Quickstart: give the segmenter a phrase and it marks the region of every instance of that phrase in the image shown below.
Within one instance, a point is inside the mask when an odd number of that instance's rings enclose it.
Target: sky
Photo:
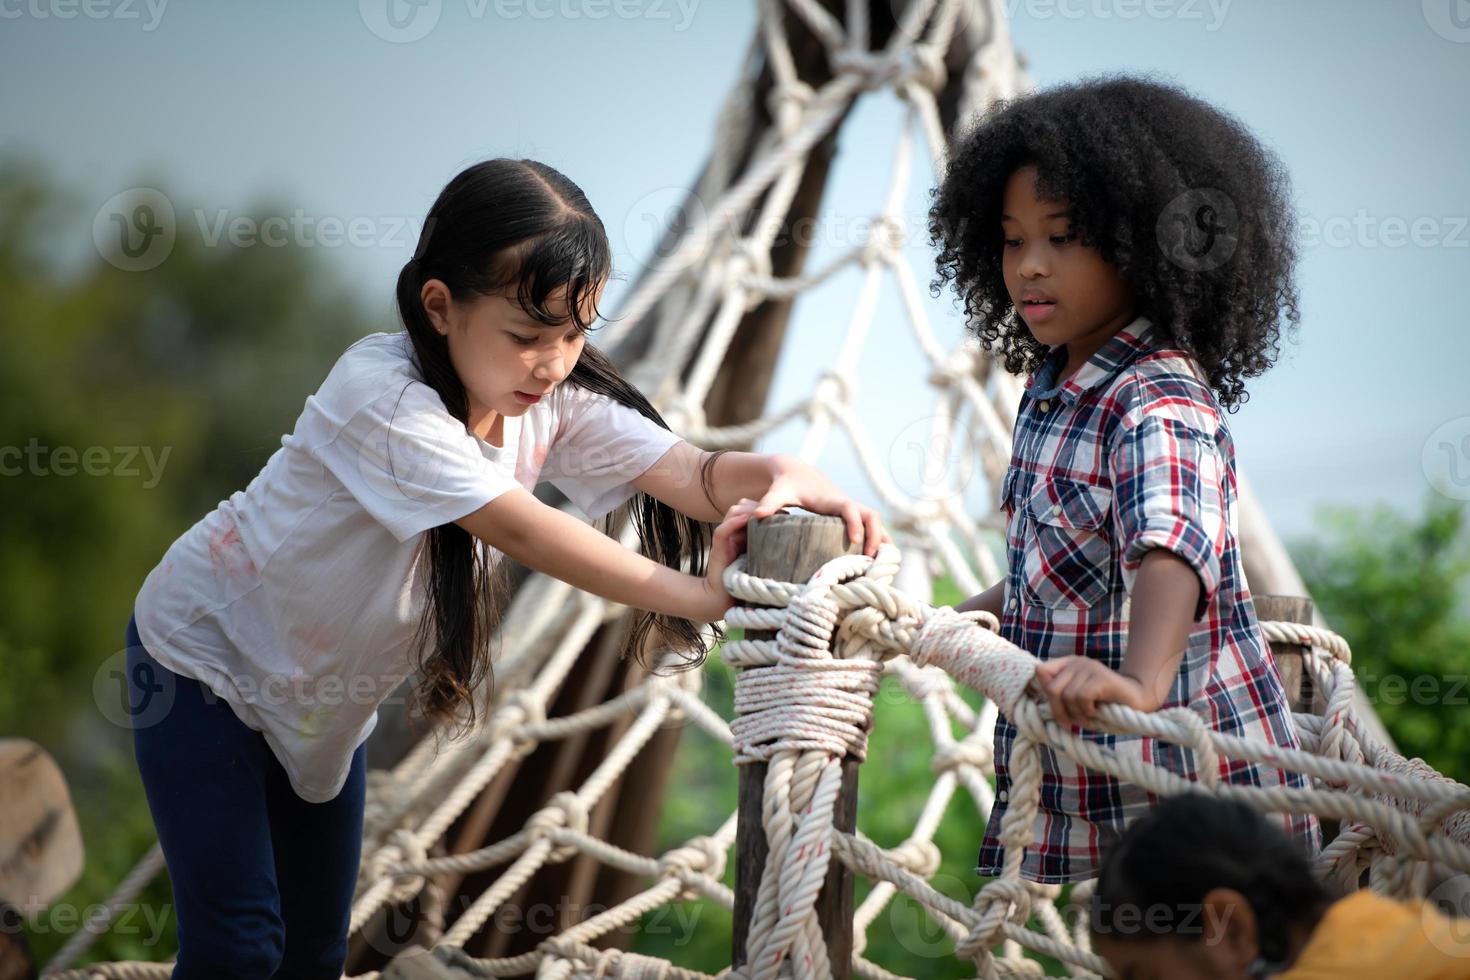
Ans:
[[[696,175],[714,138],[716,112],[741,68],[756,21],[750,0],[347,0],[309,5],[273,0],[244,4],[147,0],[0,0],[0,154],[29,158],[82,195],[90,216],[64,235],[81,252],[107,233],[108,202],[137,188],[164,188],[178,223],[261,248],[282,236],[320,250],[361,293],[362,304],[391,328],[392,285],[432,199],[458,169],[488,156],[532,156],[560,169],[582,186],[607,225],[621,279],[608,289],[613,310],[647,260],[654,228]],[[1239,468],[1284,536],[1311,535],[1316,507],[1384,502],[1416,513],[1429,493],[1470,500],[1470,226],[1470,112],[1470,2],[1457,0],[1000,0],[1033,83],[1043,86],[1101,72],[1156,72],[1240,117],[1288,167],[1301,217],[1301,330],[1273,370],[1250,384],[1251,400],[1230,419]],[[889,93],[867,97],[844,128],[810,267],[852,246],[882,200],[902,107]],[[870,345],[858,368],[861,417],[902,488],[917,489],[902,460],[929,403],[913,397],[924,370],[890,287],[881,297]],[[860,281],[855,271],[834,280],[798,304],[769,408],[799,400],[830,362]],[[923,287],[933,274],[922,222],[932,173],[919,157],[905,205],[905,255]],[[850,452],[839,441],[819,460],[844,487],[865,494]],[[925,307],[943,344],[959,340],[963,329],[947,296],[929,300]],[[767,451],[794,451],[803,431],[795,425],[761,443]],[[280,217],[273,229],[239,220],[263,212]],[[967,498],[984,508],[984,486],[978,481]]]

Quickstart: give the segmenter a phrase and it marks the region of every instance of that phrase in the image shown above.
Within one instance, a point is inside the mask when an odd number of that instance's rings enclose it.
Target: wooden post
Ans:
[[[1306,669],[1307,648],[1300,644],[1270,643],[1270,650],[1284,684],[1293,713],[1313,713],[1314,687],[1310,673]],[[1258,621],[1276,621],[1310,625],[1313,621],[1313,604],[1311,599],[1297,596],[1265,595],[1253,598]]]
[[[1292,713],[1320,714],[1325,710],[1325,701],[1306,666],[1308,649],[1305,645],[1273,642],[1269,647],[1283,682]],[[1313,601],[1307,597],[1276,595],[1264,595],[1253,597],[1258,621],[1288,622],[1309,625],[1314,621]],[[1324,846],[1336,838],[1340,828],[1339,822],[1328,818],[1320,818]]]
[[[860,553],[861,544],[849,544],[842,519],[799,512],[750,521],[748,533],[749,572],[758,577],[804,583],[826,562],[841,555]],[[768,767],[765,762],[740,766],[732,966],[744,965],[750,924],[768,850],[762,822],[763,790]],[[827,945],[834,980],[847,980],[851,976],[853,901],[853,878],[848,868],[834,857],[815,905]],[[834,829],[853,834],[856,824],[858,760],[849,754],[843,761],[843,778],[833,815]],[[773,639],[774,632],[750,630],[749,639]]]

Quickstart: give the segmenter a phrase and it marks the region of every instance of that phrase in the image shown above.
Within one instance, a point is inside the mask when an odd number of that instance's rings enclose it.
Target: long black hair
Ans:
[[[1259,954],[1277,965],[1286,959],[1290,927],[1300,922],[1313,923],[1333,899],[1313,876],[1304,853],[1287,835],[1247,805],[1194,792],[1168,798],[1130,825],[1113,845],[1105,850],[1091,910],[1092,932],[1108,935],[1111,940],[1199,936],[1209,929],[1199,913],[1205,895],[1214,888],[1233,889],[1248,900],[1256,916]],[[1168,914],[1139,929],[1141,913],[1163,909]]]
[[[997,103],[956,145],[929,214],[930,237],[938,249],[934,295],[952,283],[973,330],[986,348],[999,351],[1010,373],[1034,369],[1046,353],[1014,308],[1003,279],[1002,197],[1011,173],[1034,164],[1040,197],[1068,203],[1072,226],[1084,246],[1095,246],[1134,288],[1136,311],[1196,358],[1227,412],[1249,399],[1243,380],[1265,372],[1278,357],[1281,326],[1295,327],[1300,318],[1294,276],[1297,230],[1287,171],[1239,120],[1172,84],[1145,76],[1109,75],[1053,87]]]
[[[518,305],[547,325],[560,322],[546,304],[550,295],[565,286],[567,307],[577,328],[586,334],[597,317],[594,298],[611,273],[611,252],[604,227],[580,188],[557,170],[532,160],[491,159],[466,168],[447,184],[429,211],[416,252],[397,277],[396,299],[422,375],[455,419],[468,425],[468,393],[450,361],[447,338],[435,331],[420,299],[424,282],[442,280],[457,302],[514,288]],[[483,685],[487,700],[493,691],[491,642],[507,595],[502,562],[491,560],[462,527],[450,522],[430,530],[421,546],[428,561],[427,601],[413,641],[421,677],[415,693],[424,714],[436,721],[460,721],[455,733],[473,728],[477,713],[476,693]],[[703,575],[711,528],[640,492],[628,504],[644,552],[666,566]],[[677,651],[694,651],[679,668],[699,667],[708,651],[705,631],[693,621],[642,611],[636,613],[623,649],[647,669],[645,650],[657,640]],[[668,429],[667,424],[646,398],[623,378],[609,359],[589,342],[564,382],[606,395]],[[717,453],[707,456],[701,474],[706,496],[714,503],[709,480]],[[707,636],[716,642],[723,637],[714,629]]]

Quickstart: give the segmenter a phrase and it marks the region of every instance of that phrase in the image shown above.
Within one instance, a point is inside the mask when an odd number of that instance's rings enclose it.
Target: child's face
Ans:
[[[1082,245],[1071,225],[1066,202],[1039,200],[1036,191],[1037,170],[1033,165],[1016,169],[1007,182],[1002,201],[1003,275],[1010,299],[1035,339],[1046,346],[1079,345],[1095,349],[1134,318],[1132,289],[1116,267],[1104,260],[1097,247]]]
[[[547,297],[546,308],[563,321],[554,327],[541,323],[520,307],[516,300],[514,288],[461,303],[448,296],[446,302],[435,302],[425,297],[426,309],[439,332],[447,337],[451,361],[470,398],[472,415],[489,410],[504,416],[520,416],[563,381],[578,361],[586,339],[570,319],[564,286]],[[605,288],[604,281],[583,311],[584,322],[589,322]]]

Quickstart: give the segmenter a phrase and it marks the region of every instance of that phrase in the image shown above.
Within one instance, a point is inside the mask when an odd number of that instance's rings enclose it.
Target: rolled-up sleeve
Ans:
[[[1114,519],[1124,584],[1130,596],[1140,563],[1149,549],[1164,548],[1178,555],[1194,569],[1201,583],[1201,593],[1192,619],[1201,620],[1218,590],[1221,576],[1221,560],[1227,540],[1225,471],[1211,436],[1166,415],[1144,415],[1139,421],[1124,424],[1109,449],[1108,462],[1114,493]]]
[[[504,493],[520,488],[512,476],[499,470],[484,454],[465,424],[451,415],[434,389],[415,380],[400,383],[386,379],[381,393],[365,400],[353,398],[348,385],[330,384],[308,400],[296,430],[304,437],[308,450],[400,543],[442,524],[459,520]]]
[[[550,482],[593,519],[600,518],[632,498],[638,491],[633,481],[656,464],[682,438],[671,431],[607,395],[564,383],[559,389],[557,406],[559,431],[544,462],[540,477]]]

